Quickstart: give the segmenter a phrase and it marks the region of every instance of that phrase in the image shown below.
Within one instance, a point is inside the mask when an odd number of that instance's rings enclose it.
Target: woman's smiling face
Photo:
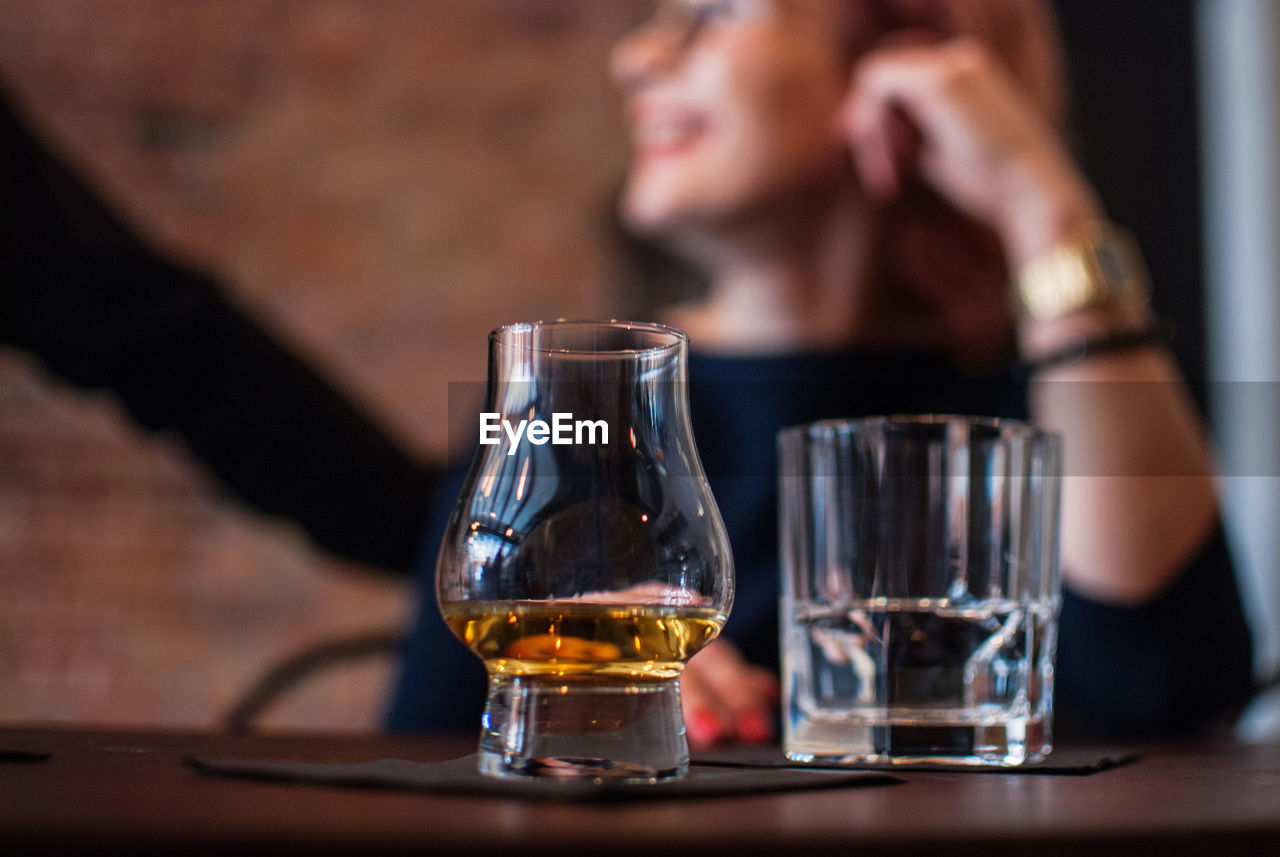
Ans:
[[[835,120],[849,83],[849,36],[857,4],[832,0],[664,0],[651,20],[617,44],[611,60],[613,78],[626,97],[626,122],[634,152],[622,203],[625,222],[640,231],[659,232],[686,226],[709,228],[727,224],[842,170],[848,156]]]

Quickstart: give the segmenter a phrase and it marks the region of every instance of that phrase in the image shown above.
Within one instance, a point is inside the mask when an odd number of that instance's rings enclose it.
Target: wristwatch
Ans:
[[[1091,307],[1118,306],[1142,308],[1149,304],[1151,291],[1149,275],[1136,241],[1127,230],[1108,222],[1090,222],[1073,237],[1060,243],[1024,265],[1018,274],[1016,291],[1022,314],[1037,320],[1048,320]]]

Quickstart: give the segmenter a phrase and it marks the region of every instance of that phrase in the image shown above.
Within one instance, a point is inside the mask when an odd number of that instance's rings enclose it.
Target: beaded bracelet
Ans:
[[[1098,337],[1081,336],[1078,340],[1040,359],[1026,364],[1030,374],[1035,374],[1050,368],[1082,361],[1092,357],[1135,349],[1152,345],[1167,345],[1172,339],[1174,331],[1173,321],[1165,318],[1155,320],[1141,330],[1120,332]]]

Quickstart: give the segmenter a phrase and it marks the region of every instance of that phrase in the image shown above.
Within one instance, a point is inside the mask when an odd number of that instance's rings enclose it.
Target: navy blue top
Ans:
[[[1026,419],[1026,386],[1014,370],[978,377],[957,372],[944,358],[933,354],[852,352],[728,358],[694,355],[690,362],[690,404],[696,442],[735,554],[736,597],[725,633],[751,662],[778,668],[777,598],[779,589],[776,481],[776,433],[784,427],[821,419],[881,414],[950,413]],[[1245,699],[1251,688],[1251,642],[1238,597],[1230,554],[1219,529],[1167,590],[1143,607],[1116,607],[1064,592],[1056,676],[1055,725],[1059,734],[1150,735],[1181,731],[1200,725]],[[463,475],[460,471],[448,482],[430,518],[424,552],[418,562],[421,600],[387,723],[392,730],[477,729],[484,695],[482,664],[446,629],[434,600],[435,553]]]

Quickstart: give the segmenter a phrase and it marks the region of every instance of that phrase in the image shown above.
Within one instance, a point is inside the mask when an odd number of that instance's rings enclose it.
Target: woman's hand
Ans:
[[[976,42],[958,39],[941,44],[880,47],[867,53],[855,69],[852,87],[842,118],[864,186],[871,194],[887,200],[897,195],[907,178],[917,176],[961,211],[997,230],[1015,269],[1070,234],[1083,220],[1100,218],[1100,206],[1049,121],[988,52]]]
[[[887,45],[868,52],[855,70],[851,93],[842,116],[864,186],[871,194],[887,199],[898,196],[908,178],[918,179],[956,208],[996,230],[1013,270],[1074,234],[1084,220],[1101,218],[1100,205],[1048,119],[983,47],[963,39],[938,44]],[[1217,518],[1211,459],[1201,423],[1174,361],[1161,349],[1145,348],[1070,363],[1042,373],[1031,391],[1032,421],[1061,435],[1072,472],[1097,476],[1063,480],[1061,536],[1063,575],[1077,591],[1104,602],[1143,604],[1165,589],[1210,535]],[[1022,319],[1019,332],[1023,355],[1035,359],[1081,338],[1136,329],[1145,307],[1096,307],[1046,320]]]
[[[718,744],[733,743],[763,744],[774,739],[774,719],[779,697],[778,679],[771,671],[747,663],[732,643],[722,639],[714,641],[689,661],[681,678],[681,692],[688,739],[692,749],[704,749]]]

